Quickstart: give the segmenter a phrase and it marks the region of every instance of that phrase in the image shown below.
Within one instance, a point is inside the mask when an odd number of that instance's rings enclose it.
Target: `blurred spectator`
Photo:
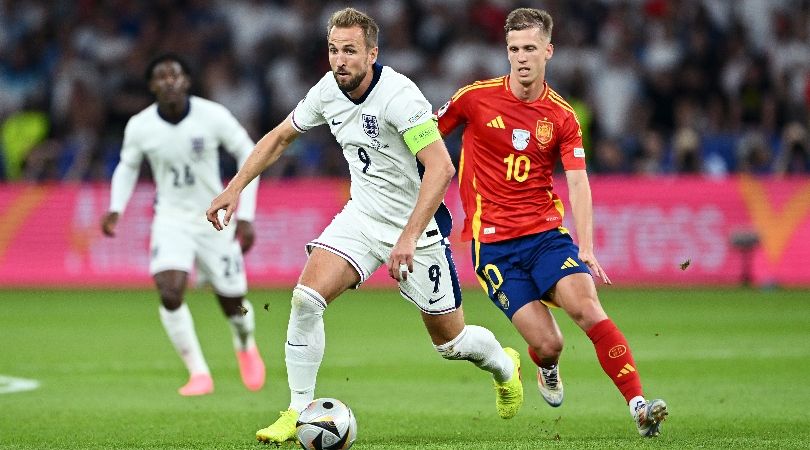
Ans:
[[[653,130],[646,130],[641,137],[639,150],[633,162],[633,168],[635,173],[650,175],[664,174],[663,160],[666,151],[664,139],[660,132]]]
[[[594,76],[592,87],[594,106],[594,115],[605,137],[616,138],[625,134],[638,124],[634,119],[638,118],[636,109],[640,102],[638,96],[640,92],[641,80],[629,50],[623,47],[618,47],[609,51],[601,68]]]
[[[611,174],[621,174],[628,173],[627,161],[623,150],[616,140],[610,139],[606,139],[598,142],[593,151],[594,170],[596,173]]]
[[[781,176],[790,175],[810,174],[810,143],[808,140],[808,131],[803,125],[794,122],[785,127],[781,144],[781,151],[775,165],[775,173]]]
[[[590,161],[599,172],[694,173],[717,175],[738,171],[800,173],[808,145],[794,138],[797,123],[810,124],[810,0],[655,0],[570,2],[555,0],[541,4],[556,17],[552,41],[557,50],[547,76],[551,86],[565,96],[577,111]],[[34,180],[108,178],[115,163],[126,119],[152,101],[140,82],[146,61],[156,54],[171,51],[184,54],[196,69],[198,93],[227,105],[256,139],[284,117],[328,69],[321,55],[326,51],[326,18],[345,1],[275,0],[143,0],[89,0],[78,2],[0,1],[0,124],[35,105],[47,115],[47,140],[1,151],[26,157],[24,176]],[[377,16],[387,31],[380,36],[380,63],[394,65],[416,82],[437,110],[459,87],[473,80],[496,76],[508,70],[502,34],[504,12],[521,5],[515,0],[364,0],[355,5]],[[340,175],[339,165],[328,164],[339,152],[329,140],[307,135],[267,177]],[[459,139],[449,139],[448,146],[454,156],[459,153]],[[19,156],[15,163],[3,160],[6,172],[19,169]]]
[[[259,128],[258,115],[261,111],[259,86],[248,75],[247,70],[240,70],[240,63],[229,54],[223,54],[208,63],[203,76],[203,86],[208,98],[225,106],[247,130],[252,139],[258,140],[263,134]]]
[[[10,180],[15,180],[19,178],[25,161],[31,151],[45,139],[49,132],[50,124],[46,112],[35,110],[22,110],[10,116],[0,124],[0,148],[2,152],[0,156],[4,168],[3,179]]]
[[[741,139],[738,144],[737,150],[738,168],[739,172],[757,175],[762,175],[771,172],[772,154],[766,139],[763,133],[755,131],[746,133]]]
[[[700,151],[700,138],[698,134],[694,129],[688,128],[682,128],[676,132],[673,141],[673,168],[674,172],[682,174],[698,174],[703,171],[703,167]]]

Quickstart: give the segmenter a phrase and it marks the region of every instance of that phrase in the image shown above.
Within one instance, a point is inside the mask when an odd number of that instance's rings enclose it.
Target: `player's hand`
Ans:
[[[601,279],[606,284],[611,286],[612,282],[609,278],[606,273],[597,260],[593,252],[589,251],[580,250],[578,255],[580,260],[584,262],[588,267],[593,275]]]
[[[101,223],[101,229],[103,234],[108,237],[115,237],[115,230],[118,220],[120,216],[118,212],[114,212],[110,211],[105,214],[102,218]]]
[[[387,262],[389,275],[399,282],[407,280],[408,274],[413,272],[413,257],[415,252],[416,242],[411,239],[404,239],[401,237],[393,248]]]
[[[239,193],[227,187],[223,192],[213,199],[209,208],[206,212],[206,218],[216,230],[221,231],[228,225],[238,203],[238,199]],[[225,209],[224,219],[221,223],[218,212]]]
[[[248,252],[254,244],[255,240],[255,231],[252,222],[244,220],[237,220],[237,226],[235,234],[238,241],[239,241],[243,254]]]

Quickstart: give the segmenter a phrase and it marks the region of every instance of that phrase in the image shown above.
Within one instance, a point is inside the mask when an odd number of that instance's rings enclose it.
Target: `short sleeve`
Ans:
[[[386,107],[385,116],[385,120],[390,124],[401,134],[411,128],[432,120],[432,108],[430,104],[415,84],[409,81],[392,99]]]
[[[303,99],[298,104],[290,115],[293,127],[300,133],[304,133],[310,129],[325,123],[323,115],[322,100],[321,95],[323,82],[323,78],[321,81],[311,88]]]
[[[463,89],[452,96],[450,100],[446,103],[437,111],[438,123],[440,132],[445,136],[451,133],[459,126],[467,123],[468,119],[465,109],[465,105],[469,96],[458,95]]]
[[[567,113],[565,117],[562,128],[562,132],[559,146],[561,159],[564,170],[580,170],[586,168],[586,163],[585,152],[582,141],[582,132],[578,121],[574,113]]]

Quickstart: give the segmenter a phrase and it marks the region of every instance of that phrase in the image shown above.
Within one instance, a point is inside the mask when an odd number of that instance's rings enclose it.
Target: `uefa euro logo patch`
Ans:
[[[362,114],[362,123],[363,131],[371,138],[375,138],[379,136],[379,129],[377,117],[373,115]]]
[[[526,149],[528,145],[530,137],[530,133],[528,130],[518,129],[513,129],[512,136],[512,142],[513,146],[516,150],[521,151]]]

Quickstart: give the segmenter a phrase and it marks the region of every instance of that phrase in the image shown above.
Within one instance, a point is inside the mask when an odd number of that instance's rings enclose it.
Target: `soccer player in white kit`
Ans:
[[[523,402],[519,354],[512,349],[503,349],[489,329],[464,323],[459,286],[449,249],[450,215],[442,200],[455,171],[432,114],[432,107],[410,79],[376,63],[378,27],[369,16],[350,7],[334,13],[327,26],[330,70],[309,92],[288,117],[259,141],[249,158],[222,194],[213,200],[207,212],[208,220],[219,230],[229,222],[241,190],[275,160],[303,132],[326,123],[342,148],[351,173],[351,199],[318,238],[308,243],[309,258],[293,291],[285,348],[286,363],[291,402],[274,424],[257,432],[257,440],[275,444],[295,439],[295,424],[300,412],[313,400],[317,373],[323,357],[325,342],[323,315],[326,306],[347,289],[359,287],[379,266],[386,264],[390,276],[398,281],[401,294],[421,311],[422,318],[436,350],[446,359],[467,360],[493,375],[496,393],[496,407],[501,418],[512,418]],[[224,222],[220,222],[218,211],[225,208]]]
[[[109,209],[102,219],[102,232],[109,237],[114,236],[117,222],[133,192],[144,157],[149,161],[156,187],[155,215],[152,222],[149,269],[158,289],[161,302],[159,313],[161,321],[173,345],[189,371],[189,381],[178,390],[182,396],[211,394],[215,386],[198,340],[189,308],[183,301],[188,274],[194,266],[211,284],[232,330],[234,347],[243,382],[249,390],[259,390],[264,384],[265,368],[254,339],[255,319],[253,307],[245,297],[247,288],[243,257],[254,241],[253,221],[258,180],[253,182],[242,192],[237,225],[220,234],[211,228],[203,217],[210,198],[222,189],[218,149],[221,145],[236,158],[240,165],[246,160],[254,145],[246,131],[224,106],[189,94],[190,80],[188,67],[178,55],[167,54],[157,58],[148,65],[146,77],[150,91],[156,96],[157,101],[130,119],[126,127],[119,163],[113,174]]]

